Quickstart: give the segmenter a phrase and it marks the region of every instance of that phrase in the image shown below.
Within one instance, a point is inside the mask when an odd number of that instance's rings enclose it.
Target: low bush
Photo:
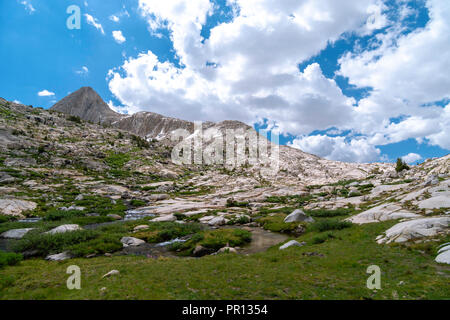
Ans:
[[[284,220],[286,216],[287,215],[281,214],[275,214],[275,215],[263,217],[255,220],[261,224],[264,229],[273,232],[286,233],[290,233],[295,231],[299,226],[299,225],[303,225],[303,224],[299,222],[285,223]]]
[[[71,210],[65,211],[63,210],[53,209],[49,211],[43,219],[45,221],[57,221],[65,219],[68,219],[76,217],[80,217],[85,215],[82,211],[76,210]]]
[[[322,231],[335,230],[341,230],[345,228],[348,228],[352,226],[351,222],[336,220],[338,219],[325,219],[313,223],[309,225],[309,229],[313,231],[324,232]]]
[[[132,236],[146,241],[150,243],[157,243],[171,240],[177,238],[182,237],[200,232],[203,228],[199,223],[193,223],[183,224],[171,222],[154,222],[149,224],[149,229],[139,232],[131,234]]]
[[[355,212],[355,210],[354,209],[340,208],[339,209],[329,210],[325,209],[307,210],[303,211],[308,215],[314,217],[328,217],[345,216],[349,215]]]
[[[9,253],[2,251],[0,251],[0,269],[6,266],[10,266],[18,264],[22,259],[23,259],[21,254],[13,253]]]

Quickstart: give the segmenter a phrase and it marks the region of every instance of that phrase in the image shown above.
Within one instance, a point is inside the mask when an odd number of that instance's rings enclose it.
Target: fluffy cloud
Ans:
[[[409,153],[409,154],[402,157],[402,160],[410,164],[414,162],[418,161],[422,159],[422,156],[416,153]]]
[[[53,96],[56,94],[47,90],[41,90],[43,91],[38,92],[38,96],[43,97]]]
[[[30,1],[21,1],[20,4],[22,4],[25,8],[26,11],[30,14],[34,13],[36,11],[34,7],[33,6]]]
[[[102,26],[98,21],[97,19],[92,16],[88,14],[85,14],[86,19],[87,23],[93,26],[103,34],[105,34],[104,30]]]
[[[84,66],[79,70],[75,71],[76,74],[81,75],[85,75],[89,73],[89,69],[85,66]]]
[[[450,70],[449,8],[450,2],[443,0],[431,0],[427,2],[431,19],[426,28],[406,33],[402,21],[413,14],[406,1],[400,1],[400,21],[391,21],[386,13],[386,4],[380,0],[343,1],[325,0],[227,0],[234,13],[232,20],[212,28],[208,39],[202,39],[201,32],[207,18],[215,9],[209,0],[186,1],[139,0],[139,9],[154,35],[162,28],[168,29],[181,67],[160,59],[151,51],[141,53],[109,72],[109,89],[130,113],[146,110],[190,120],[212,120],[237,119],[250,124],[265,118],[273,122],[280,131],[298,135],[292,146],[332,159],[352,161],[373,161],[380,157],[380,153],[376,146],[412,138],[449,148],[449,106],[444,108],[433,103],[449,97],[450,77],[446,70]],[[375,35],[372,45],[341,56],[339,73],[353,85],[360,88],[371,87],[371,94],[358,102],[344,94],[334,80],[324,77],[320,65],[313,63],[299,71],[298,65],[318,53],[347,32],[354,32],[359,35],[369,35],[382,28],[387,28],[385,32]],[[355,132],[360,138],[331,137],[324,135],[306,136],[312,132],[331,128]]]
[[[149,110],[192,120],[212,120],[237,119],[250,123],[264,117],[276,121],[282,131],[297,134],[304,134],[319,128],[325,129],[331,126],[345,127],[348,119],[352,117],[354,100],[343,95],[334,80],[324,77],[319,65],[313,63],[300,73],[298,64],[326,47],[328,42],[338,39],[341,34],[364,23],[369,15],[367,6],[376,2],[371,0],[355,1],[305,1],[301,2],[283,1],[229,1],[230,5],[239,8],[239,14],[230,22],[221,24],[211,30],[209,39],[203,39],[200,34],[201,30],[213,8],[212,3],[207,0],[191,1],[180,0],[167,3],[155,0],[139,0],[139,6],[142,13],[147,19],[151,30],[156,33],[159,28],[168,28],[177,54],[183,66],[179,68],[170,63],[161,61],[150,51],[126,61],[120,69],[111,72],[110,89],[123,104],[130,106],[130,111]]]
[[[126,40],[127,39],[123,36],[122,31],[118,30],[119,31],[113,31],[112,33],[113,37],[117,43],[121,44],[125,42]]]
[[[291,146],[322,157],[328,159],[350,162],[372,162],[378,160],[380,155],[380,150],[369,144],[367,140],[363,138],[355,138],[348,141],[345,137],[332,137],[324,135],[316,135],[312,136],[308,136],[297,138],[290,144]]]

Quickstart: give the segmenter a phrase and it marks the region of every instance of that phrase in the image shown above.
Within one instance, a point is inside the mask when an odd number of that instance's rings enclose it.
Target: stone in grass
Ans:
[[[122,220],[122,217],[120,215],[114,214],[108,214],[107,217],[109,217],[115,220]]]
[[[120,274],[121,273],[117,270],[111,270],[111,271],[102,276],[102,279],[107,277],[111,277],[111,276]]]
[[[34,229],[35,228],[24,228],[22,229],[15,229],[9,230],[5,232],[0,235],[0,238],[11,239],[21,239],[30,231]]]
[[[450,264],[450,250],[446,250],[439,254],[435,259],[435,260],[437,263]]]
[[[133,246],[137,246],[145,243],[145,241],[143,240],[132,237],[124,237],[120,240],[123,245],[123,247]]]
[[[224,247],[220,249],[219,249],[218,253],[237,253],[237,250],[235,248],[226,246],[227,247]]]
[[[292,240],[279,247],[279,250],[283,250],[293,246],[301,247],[307,244],[305,243],[307,242],[304,242],[300,243],[294,240]]]
[[[49,255],[44,259],[51,261],[62,261],[73,258],[69,252],[62,252],[62,253],[50,255]]]
[[[298,222],[314,222],[314,219],[311,217],[305,214],[301,209],[297,209],[287,216],[284,220],[285,223]]]
[[[82,230],[80,226],[76,224],[65,224],[67,225],[62,225],[52,229],[49,231],[45,233],[47,234],[55,234],[69,232],[75,231]]]
[[[140,225],[136,226],[133,230],[135,232],[143,230],[149,229],[149,226],[147,225]]]

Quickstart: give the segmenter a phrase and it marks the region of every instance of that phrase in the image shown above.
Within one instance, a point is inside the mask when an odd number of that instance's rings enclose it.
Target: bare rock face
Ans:
[[[109,124],[122,118],[123,116],[113,111],[93,89],[89,87],[83,87],[64,98],[51,107],[51,110],[53,110],[79,117],[84,120],[96,123],[104,123]]]
[[[9,230],[5,232],[0,235],[0,238],[11,239],[21,239],[30,231],[34,229],[35,228],[24,228],[22,229],[15,229]]]
[[[417,218],[421,216],[403,209],[399,205],[387,203],[389,204],[383,204],[358,214],[348,219],[347,220],[353,223],[362,224],[378,222],[403,218]]]
[[[405,242],[409,240],[413,240],[428,237],[430,237],[449,232],[450,221],[450,217],[435,217],[429,218],[417,219],[396,224],[385,232],[385,236],[381,235],[376,238],[378,243]]]
[[[36,209],[37,205],[36,203],[30,201],[11,199],[0,199],[0,214],[14,216],[16,216],[20,218],[23,218],[22,212]]]

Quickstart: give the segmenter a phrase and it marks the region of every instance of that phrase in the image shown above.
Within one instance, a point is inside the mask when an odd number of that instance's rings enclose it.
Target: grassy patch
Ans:
[[[287,215],[279,213],[273,215],[260,218],[256,219],[257,222],[261,224],[264,229],[267,230],[274,232],[285,233],[290,233],[295,231],[299,226],[300,225],[305,225],[299,222],[285,223],[284,220],[286,216]]]
[[[8,253],[1,251],[0,252],[0,269],[6,266],[12,266],[18,264],[22,259],[22,255],[14,253]]]
[[[340,230],[351,227],[352,223],[351,222],[336,220],[338,219],[324,219],[313,223],[308,226],[309,229],[315,231],[322,232],[330,230]]]
[[[199,232],[203,229],[201,225],[196,223],[183,224],[171,222],[153,222],[149,224],[149,229],[139,232],[131,234],[134,237],[145,240],[147,242],[151,243],[155,243],[167,241]]]
[[[217,230],[210,230],[201,232],[196,234],[188,241],[184,243],[175,243],[172,247],[172,249],[180,252],[185,255],[191,254],[196,246],[200,245],[204,247],[213,251],[216,251],[223,247],[228,245],[232,247],[241,246],[251,241],[251,233],[245,230],[239,229],[219,229]]]
[[[355,209],[349,208],[351,209],[343,208],[338,208],[340,209],[329,210],[325,209],[305,210],[303,211],[308,215],[314,217],[326,217],[347,216],[356,213]]]
[[[8,266],[0,270],[0,279],[5,279],[0,287],[0,299],[105,299],[109,300],[124,299],[186,299],[190,300],[207,299],[253,299],[257,300],[272,299],[393,299],[394,291],[399,299],[448,299],[448,278],[450,274],[450,266],[436,264],[434,260],[437,246],[442,242],[434,242],[430,252],[413,248],[409,250],[401,246],[379,245],[374,241],[377,236],[397,222],[390,221],[381,223],[369,224],[333,231],[334,236],[319,244],[310,243],[317,233],[309,232],[298,238],[299,242],[306,241],[309,245],[282,251],[276,247],[267,251],[249,256],[239,255],[224,255],[208,256],[198,259],[148,259],[144,257],[126,256],[102,257],[90,259],[77,259],[55,263],[34,259],[24,261],[16,266]],[[66,272],[67,267],[76,264],[83,271],[82,290],[68,290],[65,285],[68,276]],[[373,291],[366,288],[366,282],[369,275],[366,271],[369,265],[378,265],[381,270],[382,290]],[[119,276],[106,279],[100,277],[113,269],[121,271]],[[303,255],[309,252],[321,253],[324,257]],[[100,291],[104,286],[108,289]]]

